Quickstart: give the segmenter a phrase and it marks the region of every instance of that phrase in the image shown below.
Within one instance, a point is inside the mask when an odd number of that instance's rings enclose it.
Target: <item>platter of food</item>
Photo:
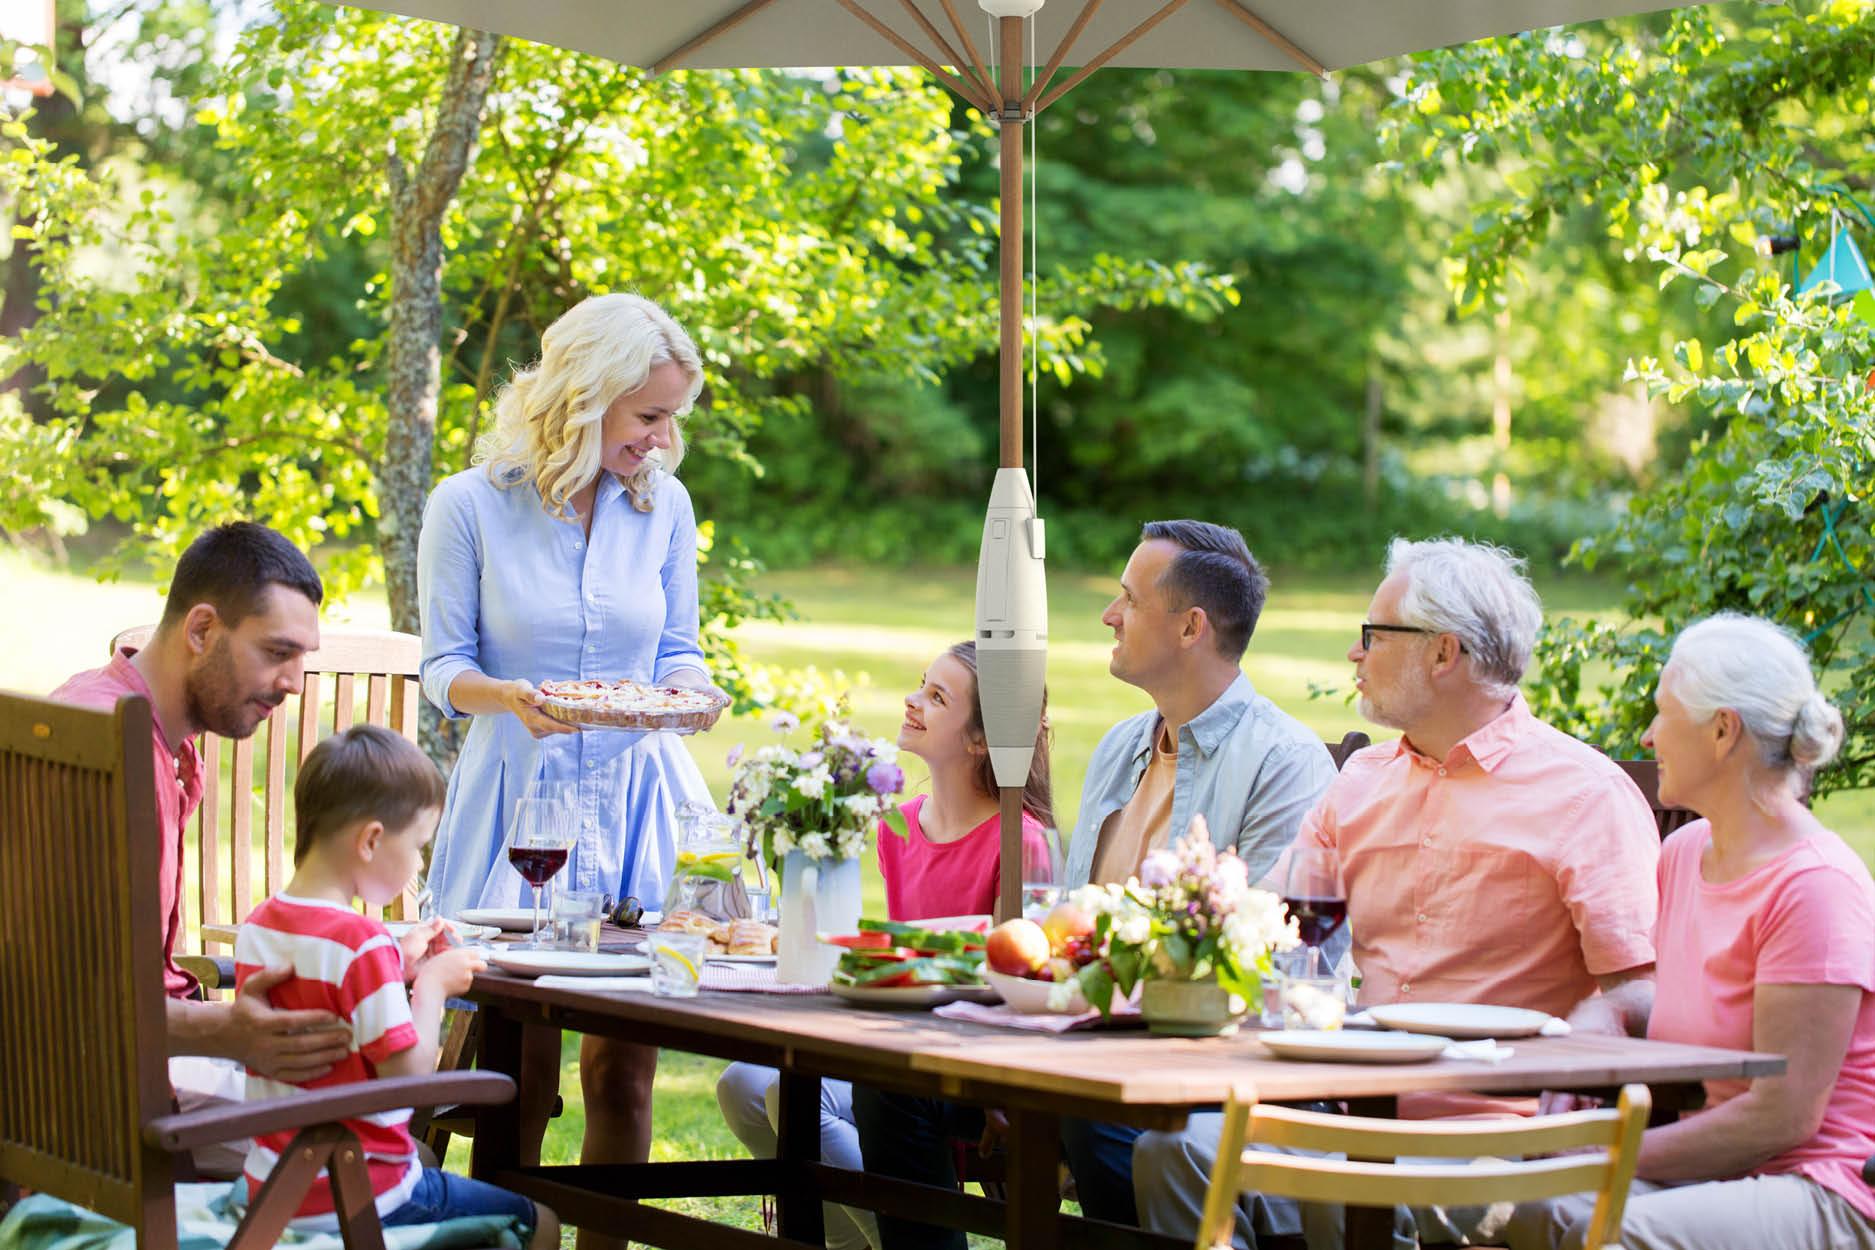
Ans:
[[[820,934],[820,941],[842,948],[829,988],[834,995],[859,1005],[905,1009],[928,1009],[959,1000],[994,1003],[999,996],[983,977],[986,918],[973,917],[962,927],[934,928],[928,922],[915,924],[869,919],[860,920],[856,934]]]
[[[611,680],[551,680],[541,682],[538,688],[543,697],[542,710],[555,719],[584,726],[684,733],[708,729],[730,700],[720,691],[650,685],[626,679]]]
[[[658,931],[692,933],[707,939],[706,959],[717,961],[732,959],[749,962],[773,962],[780,930],[776,926],[752,919],[720,920],[695,910],[677,910],[664,917],[656,927]]]

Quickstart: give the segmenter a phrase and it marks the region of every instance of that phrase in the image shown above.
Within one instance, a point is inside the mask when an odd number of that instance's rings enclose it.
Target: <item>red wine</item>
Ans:
[[[566,866],[570,848],[524,847],[509,847],[508,854],[510,861],[523,878],[532,885],[538,887],[543,885]]]
[[[1319,946],[1328,940],[1347,918],[1347,903],[1345,898],[1285,898],[1283,902],[1298,923],[1301,939],[1308,946]]]

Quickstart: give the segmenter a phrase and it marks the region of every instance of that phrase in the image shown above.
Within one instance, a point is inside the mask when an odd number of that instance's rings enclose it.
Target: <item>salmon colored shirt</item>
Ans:
[[[170,997],[183,998],[194,994],[198,981],[175,964],[174,947],[181,928],[183,830],[203,798],[204,778],[199,754],[192,739],[172,748],[160,722],[153,717],[153,753],[159,838],[159,908],[164,919],[163,946],[165,990]],[[136,649],[122,648],[105,667],[76,674],[51,693],[50,698],[83,707],[108,710],[124,695],[139,695],[154,702],[148,683],[130,661]]]
[[[1353,958],[1362,975],[1361,1003],[1458,1002],[1519,1006],[1562,1016],[1598,989],[1597,977],[1653,963],[1659,838],[1649,804],[1617,765],[1599,752],[1534,718],[1520,694],[1505,711],[1437,760],[1419,754],[1402,739],[1368,748],[1351,757],[1299,830],[1298,841],[1337,848],[1348,898]]]
[[[1754,991],[1762,984],[1849,985],[1863,991],[1856,1025],[1817,1133],[1804,1143],[1760,1165],[1752,1174],[1798,1174],[1843,1196],[1866,1217],[1875,1220],[1875,1193],[1861,1178],[1862,1163],[1875,1152],[1875,883],[1859,857],[1831,832],[1814,837],[1735,880],[1715,885],[1704,880],[1701,861],[1711,840],[1709,823],[1700,820],[1675,832],[1663,846],[1659,874],[1661,902],[1656,993],[1647,1036],[1671,1041],[1739,1050],[1753,1050]],[[1747,1090],[1749,1080],[1707,1081],[1708,1108]]]

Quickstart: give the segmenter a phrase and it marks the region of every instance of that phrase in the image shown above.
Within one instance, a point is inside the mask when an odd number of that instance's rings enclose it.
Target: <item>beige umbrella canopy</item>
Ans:
[[[1043,531],[1022,465],[1021,271],[1023,131],[1028,121],[1101,66],[1327,72],[1394,56],[1503,34],[1661,9],[1657,0],[678,0],[376,0],[363,6],[563,47],[651,70],[831,66],[920,66],[1001,127],[1000,465],[987,510],[978,572],[977,627],[980,696],[1002,802],[999,916],[1017,915],[1020,889],[1020,799],[1040,721],[1047,639]],[[1050,51],[1031,79],[1024,64],[1026,47]]]

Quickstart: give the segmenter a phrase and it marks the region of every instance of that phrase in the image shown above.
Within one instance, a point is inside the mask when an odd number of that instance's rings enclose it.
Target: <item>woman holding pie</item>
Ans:
[[[450,783],[428,878],[441,913],[520,903],[526,886],[502,853],[515,802],[534,782],[560,783],[575,802],[575,844],[562,880],[566,888],[661,899],[674,859],[677,807],[688,799],[710,802],[707,788],[684,746],[673,734],[586,730],[546,714],[540,682],[626,679],[655,686],[712,689],[699,641],[695,521],[690,497],[675,474],[685,448],[677,422],[692,406],[703,384],[699,354],[688,335],[654,303],[635,295],[612,294],[584,300],[546,329],[540,361],[516,374],[497,400],[495,429],[477,446],[476,466],[442,480],[429,499],[418,549],[423,692],[445,716],[472,722]],[[583,1158],[590,1163],[647,1158],[654,1050],[586,1038],[581,1057],[588,1116]],[[537,1147],[545,1108],[533,1107],[526,1134]]]

